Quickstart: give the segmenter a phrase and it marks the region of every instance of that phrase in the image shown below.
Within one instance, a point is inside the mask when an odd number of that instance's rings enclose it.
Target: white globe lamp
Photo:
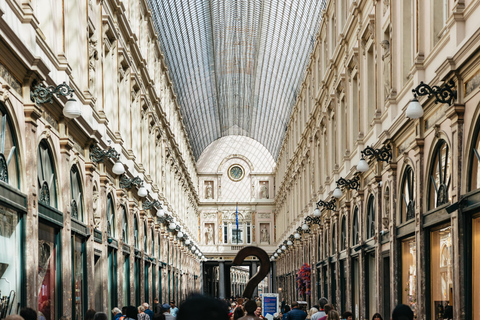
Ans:
[[[321,214],[320,210],[317,206],[317,208],[315,208],[313,214],[315,217],[319,217]]]
[[[423,116],[423,109],[421,105],[418,101],[416,97],[414,97],[414,99],[410,101],[406,110],[406,117],[410,118],[411,119],[417,119]]]
[[[367,162],[363,157],[362,157],[356,167],[358,172],[365,172],[369,170],[369,166]]]
[[[125,171],[124,165],[118,160],[117,160],[114,165],[112,169],[112,172],[117,175],[122,175]]]
[[[333,194],[334,197],[337,198],[337,199],[342,197],[343,195],[343,193],[341,189],[337,186],[334,191]]]
[[[81,106],[75,99],[71,98],[69,99],[68,99],[63,110],[63,113],[66,118],[70,118],[71,119],[79,117],[82,113]]]
[[[288,240],[287,243],[288,246],[290,246],[294,243],[292,241]]]
[[[138,196],[140,197],[144,197],[148,195],[148,193],[147,189],[143,186],[141,186],[138,191]]]
[[[295,233],[294,236],[295,239],[300,239],[301,237],[299,233]]]
[[[304,230],[308,230],[308,225],[304,223],[304,224],[301,226],[302,230],[306,231]]]

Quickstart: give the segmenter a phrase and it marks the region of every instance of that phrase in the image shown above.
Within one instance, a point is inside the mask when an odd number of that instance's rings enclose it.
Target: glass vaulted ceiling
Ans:
[[[219,138],[228,135],[244,135],[259,141],[277,158],[297,91],[301,83],[309,54],[313,48],[316,33],[320,23],[321,12],[325,7],[325,0],[149,0],[158,34],[174,86],[196,160],[209,144]]]

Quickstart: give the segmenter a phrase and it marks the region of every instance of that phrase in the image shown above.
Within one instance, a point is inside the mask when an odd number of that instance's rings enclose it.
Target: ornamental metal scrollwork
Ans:
[[[36,80],[32,85],[32,89],[30,93],[30,97],[32,102],[39,104],[48,103],[53,103],[52,97],[54,94],[58,96],[65,96],[72,95],[75,89],[71,89],[65,82],[57,86],[52,85],[47,87],[42,83],[38,84],[37,85]]]
[[[342,177],[336,182],[338,186],[344,186],[349,189],[357,190],[358,189],[360,185],[360,181],[358,176],[356,176],[349,180],[345,179]]]
[[[331,200],[327,202],[322,200],[320,200],[316,203],[319,207],[321,206],[327,209],[328,210],[336,210],[336,201],[335,199],[331,199]]]
[[[3,154],[4,153],[0,153],[0,180],[5,182],[8,183],[8,166],[5,158]]]
[[[120,187],[124,189],[132,188],[130,187],[133,185],[135,185],[137,187],[141,187],[143,184],[143,180],[140,178],[138,176],[130,179],[125,176],[122,176],[121,180],[120,178]]]
[[[425,96],[425,95],[429,96],[435,95],[435,103],[446,103],[451,105],[452,101],[457,98],[457,90],[451,90],[455,87],[455,83],[452,78],[449,82],[445,83],[443,87],[437,86],[430,87],[430,86],[426,84],[422,81],[416,88],[412,89],[414,96]]]
[[[103,162],[105,158],[105,157],[114,159],[119,160],[120,156],[120,152],[119,154],[115,149],[111,147],[107,150],[106,151],[101,149],[97,146],[91,148],[90,153],[90,159],[94,162]]]
[[[375,149],[369,146],[368,146],[360,153],[364,156],[373,157],[378,158],[376,159],[380,161],[389,162],[392,158],[392,149],[390,145],[391,144],[388,144],[379,149]]]

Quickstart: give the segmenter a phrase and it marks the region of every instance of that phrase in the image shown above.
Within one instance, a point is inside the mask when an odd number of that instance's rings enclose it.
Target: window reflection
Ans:
[[[451,183],[451,168],[449,148],[445,141],[441,140],[435,152],[430,173],[430,183],[429,206],[429,210],[437,207],[449,202]]]
[[[402,303],[410,306],[413,311],[416,312],[417,293],[416,292],[417,285],[416,268],[416,242],[414,237],[402,241]]]
[[[56,281],[57,271],[56,267],[57,261],[57,233],[54,228],[41,224],[40,223],[39,228],[38,246],[39,244],[38,257],[38,283],[39,301],[38,299],[39,320],[55,320],[56,296]]]
[[[447,226],[435,231],[431,232],[431,245],[430,249],[431,257],[431,300],[432,315],[434,315],[434,319],[442,319],[445,308],[448,305],[453,305],[453,286],[452,241],[451,226]]]
[[[473,283],[472,288],[472,301],[476,302],[480,301],[480,274],[478,271],[480,267],[480,217],[476,217],[478,218],[473,219],[472,234],[472,271],[473,269],[472,276]],[[473,315],[472,319],[480,319],[480,303],[473,303]]]

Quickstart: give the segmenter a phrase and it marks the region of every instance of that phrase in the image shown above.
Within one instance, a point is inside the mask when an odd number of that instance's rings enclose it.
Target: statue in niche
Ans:
[[[205,184],[205,198],[208,199],[213,199],[213,182],[209,181],[206,181]]]
[[[261,181],[260,192],[260,199],[269,199],[269,198],[268,182],[264,181],[262,183]]]
[[[265,243],[270,244],[270,237],[268,229],[268,224],[261,224],[260,233],[260,241],[261,243]]]
[[[384,98],[387,99],[390,93],[391,81],[391,63],[390,44],[388,40],[384,40],[380,43],[384,51],[384,54],[382,55],[383,67],[383,72],[384,92]]]
[[[213,225],[212,223],[208,223],[210,224],[206,224],[205,237],[205,244],[208,245],[213,245],[214,243]]]
[[[97,38],[95,34],[95,32],[93,32],[89,37],[89,87],[91,92],[94,97],[95,95],[95,83],[96,61],[100,58],[98,57],[97,42]]]

